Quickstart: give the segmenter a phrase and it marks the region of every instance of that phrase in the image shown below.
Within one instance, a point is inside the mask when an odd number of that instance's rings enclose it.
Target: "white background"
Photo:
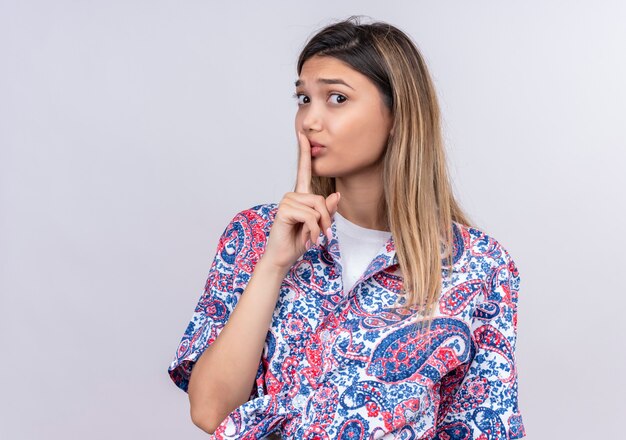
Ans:
[[[294,186],[298,145],[294,134],[296,58],[309,36],[329,22],[357,13],[392,23],[409,34],[426,57],[441,101],[450,167],[460,202],[481,228],[501,242],[515,258],[521,277],[517,350],[520,406],[529,439],[615,438],[623,429],[626,390],[624,344],[618,323],[625,305],[623,280],[626,135],[626,6],[620,1],[448,1],[344,2],[74,1],[1,1],[0,10],[0,436],[4,439],[136,439],[207,438],[190,420],[187,395],[171,383],[166,371],[202,291],[221,231],[237,212],[260,203],[276,202]]]

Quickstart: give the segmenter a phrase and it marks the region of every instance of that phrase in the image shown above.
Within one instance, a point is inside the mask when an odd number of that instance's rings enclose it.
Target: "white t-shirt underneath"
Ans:
[[[354,285],[365,271],[373,259],[379,252],[381,248],[391,236],[391,232],[368,229],[351,222],[337,212],[334,215],[342,269],[342,277],[344,288],[344,292],[348,292]]]

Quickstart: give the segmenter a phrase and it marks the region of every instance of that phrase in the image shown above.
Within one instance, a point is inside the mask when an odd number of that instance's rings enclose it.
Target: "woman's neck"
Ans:
[[[382,184],[379,173],[377,178],[371,175],[366,175],[343,177],[339,177],[335,178],[335,190],[341,193],[341,197],[337,211],[345,218],[351,222],[365,228],[383,231],[390,231],[383,217],[381,219],[381,201],[383,198],[383,191]]]

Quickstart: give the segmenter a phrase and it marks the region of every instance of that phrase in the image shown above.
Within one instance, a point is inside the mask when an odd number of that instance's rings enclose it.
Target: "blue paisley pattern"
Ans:
[[[397,303],[404,304],[402,278],[391,236],[350,291],[345,293],[342,285],[340,248],[333,221],[331,240],[312,247],[296,262],[283,280],[250,399],[226,417],[211,437],[215,439],[262,439],[276,430],[286,439],[438,439],[443,440],[478,439],[484,440],[519,439],[526,435],[518,404],[515,353],[518,293],[520,277],[514,261],[501,244],[478,229],[454,223],[454,264],[442,268],[442,292],[433,324],[428,332],[420,332],[422,323],[411,310],[393,308]],[[204,290],[167,371],[174,383],[186,393],[192,368],[203,351],[216,339],[235,307],[263,253],[278,204],[270,203],[255,206],[236,214],[221,235]]]

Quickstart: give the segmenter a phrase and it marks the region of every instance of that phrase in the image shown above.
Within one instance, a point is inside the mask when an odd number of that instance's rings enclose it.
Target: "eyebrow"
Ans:
[[[355,89],[341,79],[325,78],[320,78],[316,80],[318,83],[329,84],[342,84],[354,90]],[[296,87],[300,86],[305,84],[306,83],[302,80],[298,79],[294,83]]]

